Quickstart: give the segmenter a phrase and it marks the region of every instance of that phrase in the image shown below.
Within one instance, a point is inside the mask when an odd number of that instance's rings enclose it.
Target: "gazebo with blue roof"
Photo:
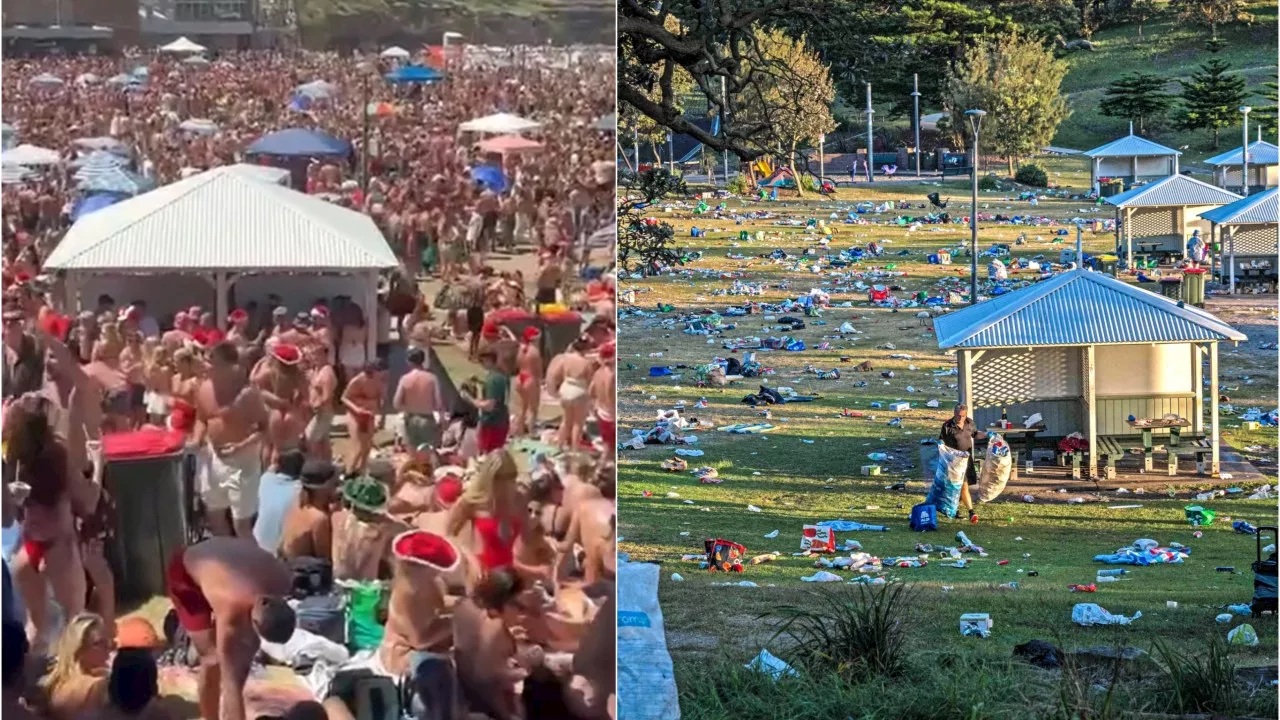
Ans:
[[[960,396],[980,429],[996,425],[1003,407],[1013,422],[1039,412],[1043,417],[1042,442],[1078,432],[1088,441],[1088,472],[1096,479],[1100,457],[1105,457],[1109,478],[1113,477],[1116,461],[1125,458],[1127,449],[1140,445],[1141,430],[1130,425],[1128,418],[1157,419],[1173,413],[1191,423],[1178,445],[1168,430],[1156,429],[1151,434],[1166,447],[1168,474],[1176,474],[1179,449],[1194,451],[1203,471],[1218,477],[1220,464],[1218,409],[1218,344],[1244,342],[1247,337],[1210,313],[1164,297],[1102,273],[1077,268],[1030,286],[941,316],[933,323],[940,348],[956,351]],[[1150,470],[1151,453],[1145,454],[1144,465]],[[1207,396],[1208,432],[1204,426]]]
[[[1247,195],[1280,186],[1280,146],[1262,140],[1260,127],[1258,140],[1248,145],[1248,157],[1249,177],[1247,190],[1242,182],[1243,156],[1242,148],[1238,147],[1208,159],[1204,163],[1214,168],[1215,183],[1222,187]]]
[[[1133,268],[1134,243],[1139,246],[1139,252],[1186,257],[1186,242],[1195,230],[1200,230],[1208,240],[1210,225],[1199,218],[1201,213],[1238,200],[1240,196],[1223,189],[1188,176],[1175,174],[1105,199],[1106,203],[1116,207],[1117,254],[1123,254],[1128,268]]]
[[[1277,283],[1277,256],[1280,252],[1280,188],[1273,188],[1200,214],[1201,219],[1210,223],[1210,236],[1223,246],[1221,273],[1231,292],[1235,292],[1237,278],[1242,276],[1251,281]]]
[[[1178,174],[1180,152],[1134,134],[1130,123],[1129,134],[1082,154],[1091,159],[1091,185],[1095,193],[1099,191],[1099,177],[1115,177],[1123,180],[1125,189],[1130,188],[1136,183]]]

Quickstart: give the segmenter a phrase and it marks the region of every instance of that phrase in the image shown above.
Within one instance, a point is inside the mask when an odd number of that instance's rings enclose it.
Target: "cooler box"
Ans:
[[[167,564],[175,551],[189,544],[189,533],[197,530],[193,465],[186,462],[185,436],[179,432],[157,429],[146,429],[137,431],[105,434],[102,441],[105,464],[103,485],[114,500],[117,510],[115,534],[105,549],[115,577],[117,593],[121,601],[145,600],[165,593]]]
[[[869,301],[874,303],[888,301],[890,297],[889,289],[886,286],[876,285],[869,290]]]

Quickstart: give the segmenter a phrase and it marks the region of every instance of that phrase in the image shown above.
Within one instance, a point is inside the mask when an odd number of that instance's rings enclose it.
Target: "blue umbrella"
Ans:
[[[154,184],[151,180],[121,168],[114,169],[83,179],[78,171],[76,178],[81,181],[79,186],[82,191],[97,193],[101,192],[132,196],[137,195],[152,188]]]
[[[482,185],[486,188],[494,192],[500,193],[505,191],[507,187],[507,180],[500,168],[494,166],[484,165],[471,168],[471,174],[473,181]]]
[[[97,193],[83,196],[76,203],[71,212],[71,219],[74,223],[85,216],[126,199],[126,195],[111,193]]]
[[[385,76],[388,81],[394,83],[429,83],[444,80],[444,74],[434,69],[418,65],[409,65],[397,69]]]
[[[298,128],[293,128],[266,135],[254,142],[247,150],[248,154],[307,157],[330,156],[347,156],[351,151],[350,144],[343,140],[335,138],[319,132]]]
[[[71,162],[71,166],[86,172],[87,176],[125,166],[128,162],[127,159],[117,154],[105,151],[94,151]]]
[[[294,95],[289,104],[289,108],[296,112],[305,112],[309,110],[314,103],[314,99],[311,95],[299,92]]]

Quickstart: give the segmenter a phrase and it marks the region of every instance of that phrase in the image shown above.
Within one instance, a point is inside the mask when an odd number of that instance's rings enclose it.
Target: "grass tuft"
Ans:
[[[794,646],[787,654],[796,664],[811,671],[827,669],[844,678],[858,677],[869,673],[889,677],[902,676],[906,667],[907,628],[912,624],[914,594],[908,584],[878,585],[815,589],[806,594],[813,602],[805,605],[784,605],[765,615],[781,622],[773,637]]]

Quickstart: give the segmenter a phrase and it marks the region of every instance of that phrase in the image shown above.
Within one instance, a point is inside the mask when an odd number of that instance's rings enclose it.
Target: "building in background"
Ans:
[[[4,0],[2,7],[4,48],[7,53],[20,54],[47,52],[56,47],[79,51],[98,52],[138,44],[140,35],[139,0]]]

